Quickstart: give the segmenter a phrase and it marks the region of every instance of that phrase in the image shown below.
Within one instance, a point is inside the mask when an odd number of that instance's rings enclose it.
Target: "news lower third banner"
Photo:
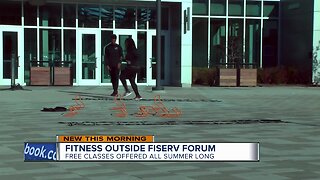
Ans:
[[[59,142],[82,142],[80,143],[87,142],[93,142],[91,143],[98,142],[109,142],[107,143],[116,142],[121,142],[125,143],[136,142],[142,142],[140,143],[149,142],[154,142],[154,136],[152,135],[143,135],[139,136],[135,135],[130,136],[124,135],[79,135],[66,135],[68,136],[63,135],[59,135],[57,136],[56,137],[56,141]]]
[[[187,162],[194,161],[250,161],[254,162],[259,161],[259,143],[213,143],[181,142],[154,142],[154,135],[130,136],[121,135],[117,136],[101,135],[63,135],[56,137],[56,142],[50,142],[46,143],[38,142],[26,142],[24,145],[24,161],[72,161],[76,162],[83,161],[183,161]]]
[[[48,143],[32,142],[28,142],[24,144],[24,160],[27,161],[56,161],[58,160],[56,155],[57,149],[56,143]]]
[[[61,161],[259,161],[259,143],[58,143],[58,160]]]

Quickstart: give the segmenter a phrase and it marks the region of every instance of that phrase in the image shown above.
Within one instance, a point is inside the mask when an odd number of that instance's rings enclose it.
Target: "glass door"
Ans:
[[[115,30],[114,34],[118,35],[117,36],[117,39],[116,43],[120,45],[122,47],[123,51],[123,56],[124,54],[123,60],[123,64],[125,64],[125,59],[124,59],[126,54],[125,41],[126,39],[130,37],[134,40],[134,41],[137,48],[137,34],[135,30]]]
[[[77,47],[78,51],[77,58],[77,79],[76,81],[78,85],[98,85],[100,84],[101,74],[101,58],[100,53],[101,55],[100,42],[100,34],[98,30],[86,29],[84,30],[78,30],[77,33]]]
[[[117,39],[116,43],[120,45],[122,47],[123,51],[123,58],[122,65],[121,69],[123,69],[126,65],[125,57],[127,53],[126,51],[125,40],[130,37],[134,40],[134,41],[137,48],[137,32],[134,30],[122,30],[116,29],[118,30],[115,30],[114,34],[117,35]],[[129,80],[127,80],[127,84],[131,85],[130,84]],[[137,84],[137,77],[135,80]],[[121,84],[120,81],[119,84]]]
[[[147,42],[151,43],[151,47],[150,44],[147,48],[148,59],[147,66],[150,68],[147,68],[148,85],[156,85],[157,69],[157,59],[156,61],[157,55],[157,40],[156,31],[152,32],[148,32],[148,40]],[[171,69],[169,61],[169,57],[170,53],[169,52],[170,47],[169,42],[168,33],[164,31],[162,31],[161,38],[161,84],[164,85],[169,84],[170,78],[170,69]]]
[[[11,83],[24,85],[24,66],[23,49],[23,44],[18,41],[23,42],[22,32],[21,28],[11,27],[1,27],[0,34],[0,41],[1,45],[0,52],[0,85],[11,85]],[[12,78],[14,75],[14,79]]]
[[[152,86],[156,85],[156,31],[148,31],[147,36],[147,44],[150,44],[148,45],[147,46],[147,58],[146,62],[147,68],[147,84]]]

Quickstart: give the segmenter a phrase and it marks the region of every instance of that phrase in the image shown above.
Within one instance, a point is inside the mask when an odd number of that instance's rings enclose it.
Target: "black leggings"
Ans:
[[[126,92],[129,92],[128,85],[127,87],[126,79],[129,79],[131,86],[136,96],[140,96],[140,93],[139,95],[137,84],[135,82],[135,78],[137,73],[139,69],[139,67],[133,66],[128,66],[123,70],[122,70],[120,75],[120,79],[123,85]]]
[[[119,74],[120,70],[116,67],[112,67],[109,72],[110,75],[113,88],[113,90],[116,94],[118,92],[118,88]]]

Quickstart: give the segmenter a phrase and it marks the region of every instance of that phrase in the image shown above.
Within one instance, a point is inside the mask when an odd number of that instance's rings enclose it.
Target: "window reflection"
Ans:
[[[120,28],[133,29],[135,28],[135,17],[136,15],[135,8],[117,8],[115,11],[115,22],[116,28]]]
[[[40,29],[40,61],[42,61],[43,66],[49,67],[49,63],[53,63],[55,61],[60,61],[61,57],[61,32],[60,30],[44,29]]]
[[[246,51],[246,59],[245,57],[246,62],[245,63],[258,65],[260,62],[260,20],[255,20],[251,19],[246,21],[246,42],[245,46],[246,48],[245,53]]]
[[[246,16],[250,16],[259,17],[261,16],[261,1],[253,0],[247,0],[246,9]]]
[[[138,29],[147,29],[147,21],[151,20],[150,19],[150,16],[151,10],[147,8],[138,8],[137,11],[137,15]]]
[[[208,15],[208,5],[209,1],[207,0],[193,0],[193,12],[191,12],[195,15]]]
[[[78,8],[78,26],[81,27],[85,27],[98,28],[99,26],[99,16],[100,10],[98,6],[92,5],[79,5]]]
[[[279,13],[279,2],[266,2],[265,0],[264,4],[264,8],[263,13],[264,17],[278,17]]]
[[[243,10],[244,12],[244,5],[243,7],[244,1],[245,0],[229,0],[229,15],[234,16],[242,16],[244,15]]]
[[[101,18],[102,28],[112,28],[113,26],[113,8],[109,6],[102,6],[100,10],[101,10]]]
[[[225,47],[226,35],[226,20],[224,19],[211,19],[211,23],[210,32],[211,30],[210,36],[211,34],[210,41],[210,66],[213,66],[221,63],[225,63],[225,53],[226,45]]]
[[[228,40],[228,46],[227,44],[228,50],[228,63],[241,63],[243,59],[243,19],[229,19],[229,24],[228,35],[229,33]]]
[[[226,0],[211,0],[211,4],[210,7],[211,9],[210,12],[211,10],[210,14],[213,15],[226,15]]]

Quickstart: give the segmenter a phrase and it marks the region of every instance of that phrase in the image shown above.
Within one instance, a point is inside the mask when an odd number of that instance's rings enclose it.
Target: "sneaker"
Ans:
[[[137,96],[133,99],[136,100],[137,100],[137,101],[142,99],[142,97],[141,96]]]
[[[110,96],[117,96],[119,94],[117,92],[113,92]]]
[[[123,95],[123,97],[127,97],[131,95],[133,93],[129,91],[127,93],[126,91]]]

